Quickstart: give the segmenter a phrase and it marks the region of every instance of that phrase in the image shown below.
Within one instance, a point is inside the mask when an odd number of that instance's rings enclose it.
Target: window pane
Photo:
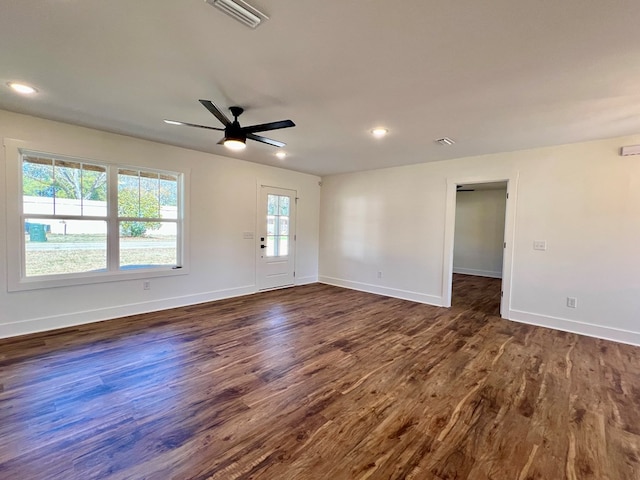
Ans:
[[[81,167],[80,163],[63,161],[54,161],[54,165],[55,205],[55,214],[60,215],[82,215],[82,210],[81,201],[82,197],[81,186],[82,182],[81,173]]]
[[[267,241],[266,256],[268,257],[272,257],[276,255],[275,251],[276,239],[278,237],[272,236],[267,236]]]
[[[278,212],[278,196],[269,194],[267,197],[267,214],[270,215],[276,215]]]
[[[290,197],[286,196],[280,196],[279,199],[279,215],[288,216],[289,216]]]
[[[25,221],[24,227],[25,237],[25,273],[26,277],[46,275],[78,273],[107,270],[107,256],[106,239],[107,227],[105,221],[71,220],[43,220],[30,218]]]
[[[139,177],[137,171],[119,169],[118,174],[118,215],[121,217],[140,217],[139,200]]]
[[[160,185],[159,193],[160,207],[160,213],[162,218],[171,219],[177,219],[178,217],[177,207],[178,185],[178,181],[177,177],[164,174],[161,174],[159,183]]]
[[[53,168],[53,160],[44,158],[24,156],[23,159],[22,171],[23,195],[23,212],[35,214],[54,214],[54,191]]]
[[[160,207],[160,193],[159,174],[154,172],[137,171],[126,169],[119,169],[118,174],[118,211],[119,217],[158,219],[161,218]]]
[[[158,266],[177,266],[177,224],[173,222],[120,222],[120,269],[148,268]],[[133,231],[137,235],[128,235]]]
[[[159,176],[157,173],[145,172],[140,172],[140,216],[146,218],[160,218],[159,184]]]
[[[288,254],[288,243],[289,239],[288,236],[282,236],[280,237],[279,238],[279,249],[278,256],[287,256]]]
[[[58,160],[47,158],[24,156],[23,161],[23,212],[29,214],[37,214],[74,215],[107,216],[106,198],[107,186],[106,168],[74,161]]]
[[[82,173],[82,214],[88,216],[107,216],[107,175],[105,167],[83,164]]]
[[[287,217],[283,216],[279,217],[279,234],[282,235],[288,235],[289,233],[289,218]]]

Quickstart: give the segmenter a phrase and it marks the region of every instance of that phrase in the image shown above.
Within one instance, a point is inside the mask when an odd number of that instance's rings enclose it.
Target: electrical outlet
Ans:
[[[150,290],[151,288],[151,282],[147,280],[145,281],[143,281],[143,290]]]
[[[567,307],[570,308],[577,308],[577,298],[573,297],[567,297]]]
[[[547,242],[543,240],[538,240],[533,242],[533,246],[534,250],[546,251],[547,249]]]
[[[377,273],[377,277],[378,279],[382,279],[383,275],[382,271],[378,271]]]

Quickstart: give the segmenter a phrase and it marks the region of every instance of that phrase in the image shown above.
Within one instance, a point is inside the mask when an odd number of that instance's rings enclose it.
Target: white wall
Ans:
[[[256,232],[257,181],[261,180],[269,184],[297,190],[299,199],[297,210],[296,280],[297,284],[317,281],[318,264],[318,233],[320,190],[318,177],[137,139],[6,112],[0,110],[0,137],[32,142],[54,149],[52,153],[82,156],[87,158],[161,169],[187,171],[189,176],[190,272],[186,275],[152,278],[152,289],[144,292],[141,281],[135,280],[16,292],[7,292],[7,255],[13,255],[7,248],[7,213],[5,190],[5,150],[0,158],[0,204],[0,337],[9,336],[222,298],[256,292],[256,240],[243,240],[243,232]]]
[[[453,272],[497,278],[502,278],[503,247],[505,223],[506,189],[494,190],[461,191],[457,193],[456,199],[454,255],[453,260]]]
[[[447,180],[464,178],[512,179],[518,193],[508,202],[515,202],[514,242],[509,249],[512,256],[510,292],[505,316],[512,319],[640,345],[640,157],[622,157],[618,154],[620,146],[640,144],[640,135],[630,137],[408,166],[327,177],[323,178],[321,214],[320,259],[320,281],[440,305],[446,304],[443,277],[447,256],[444,250]],[[533,251],[533,240],[547,240],[547,251]],[[578,297],[578,308],[572,310],[565,305],[567,296]]]

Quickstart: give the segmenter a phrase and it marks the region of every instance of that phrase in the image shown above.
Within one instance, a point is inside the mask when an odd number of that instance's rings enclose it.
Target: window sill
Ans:
[[[99,272],[68,275],[42,276],[23,279],[16,282],[10,282],[8,286],[8,292],[15,292],[44,289],[115,282],[184,275],[189,274],[189,269],[184,267],[158,267],[150,268],[138,267],[125,269],[117,272]]]

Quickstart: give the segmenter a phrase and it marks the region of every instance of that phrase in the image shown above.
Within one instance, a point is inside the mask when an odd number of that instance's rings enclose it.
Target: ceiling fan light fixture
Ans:
[[[241,23],[253,29],[260,25],[261,21],[270,19],[265,14],[242,0],[204,0],[209,4],[217,8]]]
[[[277,158],[281,159],[281,160],[285,159],[287,155],[286,152],[282,151],[280,151],[275,154]]]
[[[231,150],[236,151],[244,150],[246,148],[246,144],[244,140],[239,138],[226,138],[223,143],[225,147]]]

